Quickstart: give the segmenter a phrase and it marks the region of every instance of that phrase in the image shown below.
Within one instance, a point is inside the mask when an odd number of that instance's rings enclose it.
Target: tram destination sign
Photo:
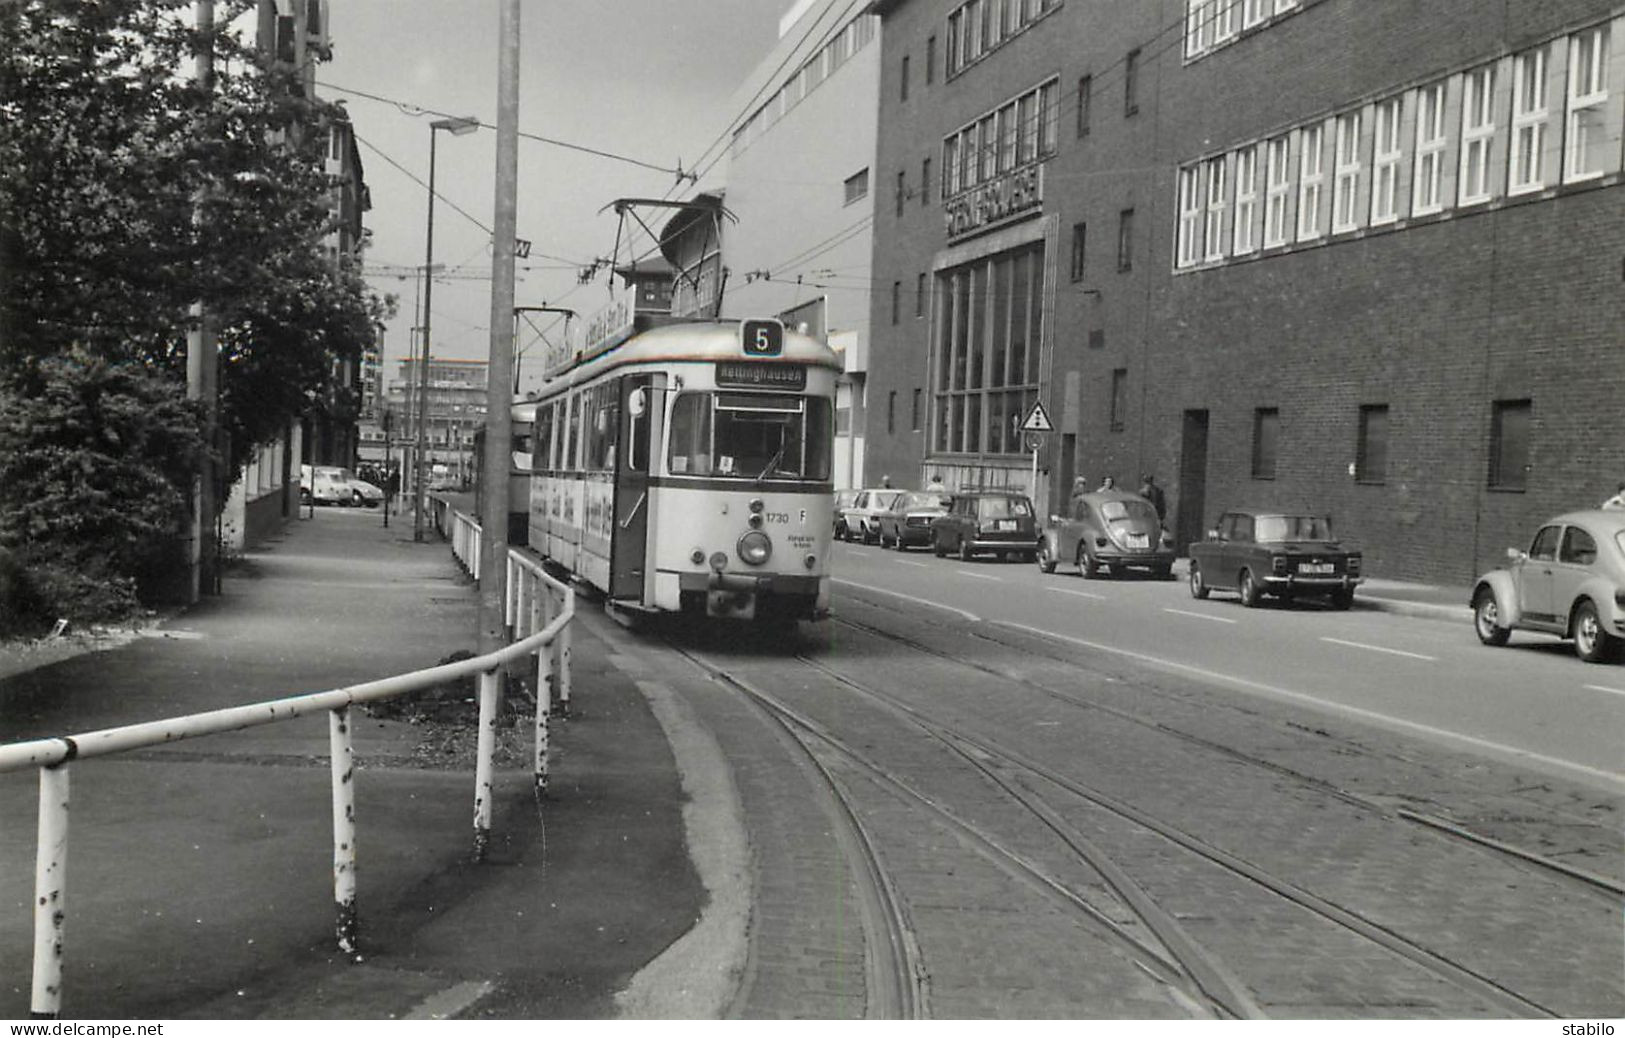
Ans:
[[[1043,163],[1035,163],[1005,173],[986,183],[946,201],[944,207],[947,238],[951,241],[1033,213],[1041,208],[1043,203]]]
[[[716,366],[715,381],[718,386],[725,387],[770,388],[803,390],[806,386],[806,368],[801,365],[767,363],[744,361],[719,361]]]

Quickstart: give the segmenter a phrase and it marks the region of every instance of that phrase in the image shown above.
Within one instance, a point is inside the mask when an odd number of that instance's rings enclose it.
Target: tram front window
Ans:
[[[784,394],[719,393],[680,393],[673,407],[668,465],[672,474],[721,476],[754,479],[828,480],[830,474],[833,431],[831,404],[827,399]]]

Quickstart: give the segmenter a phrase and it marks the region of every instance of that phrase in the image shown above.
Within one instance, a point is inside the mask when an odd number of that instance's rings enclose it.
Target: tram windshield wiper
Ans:
[[[756,478],[756,483],[761,483],[769,473],[773,471],[785,454],[786,447],[782,444],[780,448],[777,452],[769,461],[766,466]]]

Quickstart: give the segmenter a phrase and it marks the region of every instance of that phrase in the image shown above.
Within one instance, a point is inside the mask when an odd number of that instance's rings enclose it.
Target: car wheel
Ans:
[[[969,541],[962,536],[959,541],[958,548],[958,556],[961,561],[968,562],[972,559],[972,554]]]
[[[1482,643],[1491,646],[1501,646],[1507,643],[1510,633],[1509,629],[1499,625],[1499,613],[1498,604],[1494,594],[1489,588],[1483,588],[1475,596],[1473,602],[1473,612],[1475,632]]]
[[[1238,582],[1238,592],[1243,605],[1250,608],[1256,608],[1260,604],[1262,595],[1255,579],[1250,570],[1244,568],[1240,574]]]
[[[946,549],[941,537],[937,535],[933,535],[932,547],[935,557],[940,558],[946,557]]]
[[[1188,583],[1191,596],[1196,599],[1205,599],[1209,597],[1210,590],[1206,583],[1199,565],[1193,559],[1189,565]]]
[[[1055,572],[1057,562],[1050,555],[1047,539],[1040,546],[1035,554],[1037,564],[1041,571],[1046,574]]]
[[[1619,642],[1603,628],[1601,619],[1595,606],[1589,599],[1583,599],[1575,608],[1571,628],[1579,656],[1587,662],[1595,663],[1608,662],[1615,658],[1618,652]]]
[[[1081,575],[1087,578],[1094,578],[1098,576],[1100,571],[1099,563],[1089,554],[1084,546],[1080,545],[1078,550],[1077,563],[1078,569]]]
[[[1332,607],[1337,610],[1347,610],[1351,608],[1354,601],[1354,590],[1350,588],[1342,588],[1332,592],[1330,598]]]
[[[861,528],[862,534],[861,539],[863,544],[872,544],[879,542],[879,536],[878,532],[872,534],[869,529],[866,522]]]

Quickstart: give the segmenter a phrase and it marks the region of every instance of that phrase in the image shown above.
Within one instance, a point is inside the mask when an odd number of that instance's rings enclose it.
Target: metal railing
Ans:
[[[531,653],[537,661],[534,779],[537,797],[547,789],[547,721],[551,705],[551,676],[557,675],[561,703],[567,706],[570,686],[569,630],[575,605],[573,589],[545,574],[531,560],[510,556],[509,624],[517,640],[493,653],[406,674],[332,690],[84,733],[0,745],[0,774],[36,767],[40,777],[31,1012],[34,1017],[55,1018],[61,1010],[71,765],[76,762],[207,735],[245,729],[328,711],[332,793],[336,935],[341,952],[356,952],[359,929],[356,908],[356,824],[351,706],[384,700],[472,675],[479,677],[474,817],[475,859],[482,859],[489,840],[493,790],[493,761],[502,668]],[[472,532],[477,560],[477,523]]]

